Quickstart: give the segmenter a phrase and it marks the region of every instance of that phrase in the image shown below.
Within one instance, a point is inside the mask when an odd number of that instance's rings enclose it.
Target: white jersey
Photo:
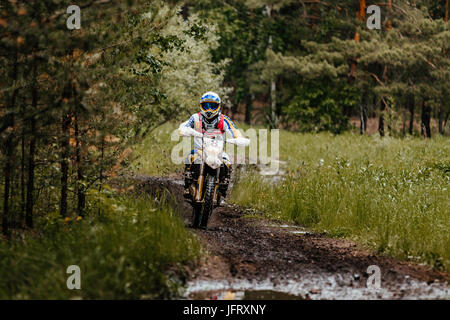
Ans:
[[[218,129],[222,130],[224,134],[226,134],[232,138],[237,138],[243,136],[239,130],[236,127],[229,117],[223,114],[223,121],[224,122],[220,123],[220,119],[221,115],[219,115],[218,118],[219,121],[217,121],[213,124],[214,129]],[[188,120],[180,125],[180,128],[184,126],[192,128],[199,132],[205,129],[201,117],[201,113],[196,113],[191,116]],[[202,149],[202,139],[199,137],[194,137],[194,149]]]

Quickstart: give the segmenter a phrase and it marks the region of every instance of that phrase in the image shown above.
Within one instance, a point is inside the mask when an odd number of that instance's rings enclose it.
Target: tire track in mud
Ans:
[[[308,299],[450,299],[450,274],[433,270],[425,266],[417,265],[374,254],[347,240],[330,238],[323,234],[310,233],[297,226],[289,226],[267,221],[261,218],[247,218],[244,211],[236,206],[226,204],[215,209],[208,226],[208,230],[191,229],[203,243],[206,253],[195,270],[189,270],[189,277],[184,295],[188,299],[197,298],[204,299],[230,296],[237,298],[236,293],[255,292],[279,292],[284,293],[272,297],[285,299],[287,293],[293,297]],[[159,194],[164,190],[173,196],[167,198],[189,227],[192,217],[192,209],[182,196],[183,182],[176,178],[141,177],[137,178],[138,189],[150,193]],[[381,289],[367,289],[367,268],[372,265],[377,265],[381,271]]]

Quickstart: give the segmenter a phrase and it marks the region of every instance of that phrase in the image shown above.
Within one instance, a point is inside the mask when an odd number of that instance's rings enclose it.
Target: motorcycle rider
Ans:
[[[224,134],[226,133],[234,139],[241,140],[247,140],[236,127],[229,117],[221,113],[221,99],[217,93],[210,91],[202,95],[200,102],[200,112],[192,115],[188,121],[182,123],[179,127],[179,134],[182,136],[194,136],[194,148],[190,153],[185,160],[185,168],[184,197],[190,197],[189,188],[193,181],[198,178],[199,172],[199,163],[201,163],[201,158],[202,142],[201,138],[204,131],[211,129],[218,129]],[[223,160],[224,166],[222,166],[219,178],[219,191],[225,198],[232,170],[229,156],[223,151]]]

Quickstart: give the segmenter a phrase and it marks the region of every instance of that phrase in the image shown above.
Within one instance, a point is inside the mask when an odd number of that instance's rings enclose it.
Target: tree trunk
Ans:
[[[405,137],[406,135],[406,120],[407,114],[406,116],[406,112],[405,110],[402,114],[402,137]]]
[[[384,118],[383,114],[380,114],[379,119],[379,126],[378,130],[381,137],[384,137],[385,136],[384,125]]]
[[[78,114],[79,113],[75,112],[74,120],[76,144],[75,148],[76,158],[77,174],[76,191],[78,200],[77,205],[77,212],[79,216],[84,216],[85,202],[85,190],[83,184],[83,179],[84,181],[81,159],[80,142],[78,118]]]
[[[449,0],[446,0],[445,5],[445,21],[447,24],[448,20],[449,4]]]
[[[447,111],[446,115],[443,122],[443,134],[445,134],[445,130],[447,123],[450,113],[450,111]]]
[[[415,102],[415,98],[414,94],[412,94],[408,96],[408,108],[410,113],[409,126],[409,134],[412,135],[413,135],[414,131],[413,132],[414,120]]]
[[[104,144],[105,140],[103,136],[102,135],[101,148],[101,155],[100,172],[100,177],[99,181],[100,181],[99,191],[103,190],[102,189],[103,179],[104,181],[103,174],[103,163],[104,159],[105,143]]]
[[[367,129],[367,105],[361,104],[361,117],[360,130],[360,134],[363,135],[366,133]]]
[[[440,105],[438,116],[438,128],[439,134],[443,135],[444,133],[444,129],[443,125],[444,119],[444,107],[443,100]]]
[[[366,133],[367,127],[367,112],[368,96],[368,92],[367,88],[365,88],[363,94],[361,103],[360,108],[360,122],[361,120],[360,127],[360,134],[362,135]]]
[[[26,210],[26,214],[25,218],[26,222],[26,226],[29,228],[33,228],[33,218],[34,196],[33,197],[34,189],[34,182],[35,160],[36,132],[36,121],[33,115],[30,118],[30,125],[31,135],[29,148],[28,163],[28,176],[27,189]],[[33,65],[33,76],[32,99],[32,112],[36,112],[38,100],[37,81],[37,58],[35,54]]]
[[[388,17],[386,27],[387,32],[388,30],[389,32],[392,28],[392,23],[390,19]],[[387,6],[389,11],[393,10],[392,9],[392,0],[388,0],[388,4]]]
[[[444,98],[442,98],[441,101],[439,112],[439,132],[442,136],[444,133],[445,128],[444,117],[444,107],[445,103],[444,102]],[[447,25],[448,20],[449,0],[446,0],[445,5],[445,22]],[[447,53],[444,48],[444,54],[446,55]]]
[[[10,106],[7,108],[5,117],[7,117],[7,129],[8,134],[5,142],[5,146],[6,156],[4,168],[4,192],[3,205],[2,228],[2,232],[5,236],[9,236],[9,225],[8,221],[9,215],[9,205],[10,187],[13,165],[15,130],[14,126],[15,126],[14,109],[16,102],[16,98],[19,90],[15,88],[12,93]],[[13,64],[12,79],[15,86],[16,84],[18,72],[18,54],[16,50]]]
[[[421,133],[424,137],[429,138],[431,138],[431,130],[430,126],[431,114],[431,107],[424,101],[423,100],[422,106],[422,110],[421,121],[422,119],[421,128]]]
[[[274,79],[272,77],[271,82],[270,98],[271,106],[271,116],[272,126],[275,128],[279,127],[278,126],[278,119],[276,111],[276,83]]]
[[[270,81],[270,108],[271,126],[275,128],[278,126],[278,119],[276,109],[276,80],[273,76]],[[271,19],[271,15],[272,9],[271,5],[266,5],[266,10],[268,18]],[[268,48],[272,50],[272,35],[269,35],[269,41]]]
[[[31,138],[29,147],[28,164],[28,176],[27,189],[26,212],[26,226],[29,228],[33,228],[33,216],[34,198],[33,194],[34,192],[34,182],[35,160],[34,158],[35,154],[35,148],[36,140],[35,136],[36,134],[35,125],[35,121],[33,117],[30,121],[31,123],[31,133],[32,137]]]
[[[67,202],[68,180],[68,174],[69,164],[68,160],[70,151],[69,148],[69,138],[70,140],[69,132],[69,128],[71,120],[70,110],[69,112],[63,112],[61,120],[62,135],[61,140],[61,161],[60,159],[61,167],[61,190],[60,209],[60,213],[62,217],[67,217]]]
[[[181,14],[183,18],[184,21],[187,21],[189,18],[189,12],[190,8],[189,4],[184,4],[181,9]]]
[[[25,215],[25,135],[24,128],[22,128],[21,141],[21,205],[20,218],[19,217],[21,229],[24,225]]]
[[[104,159],[105,143],[104,144],[105,140],[103,136],[101,138],[101,160],[100,164],[99,181],[100,181],[99,188],[99,192],[101,192],[104,178],[103,180],[103,163]],[[100,216],[102,212],[102,210],[100,206],[99,205],[98,211],[98,215]]]
[[[17,181],[15,180],[16,176],[15,172],[13,170],[10,175],[10,205],[12,210],[10,212],[9,228],[11,229],[13,228],[17,228],[17,217],[12,215],[18,210],[14,207],[16,206],[15,196],[17,193],[16,186],[17,188]],[[16,156],[16,152],[14,150],[14,161],[15,161]],[[14,162],[12,167],[14,170],[15,168],[15,162]],[[15,138],[15,142],[18,142]]]
[[[380,110],[379,121],[379,125],[378,130],[381,137],[384,137],[385,135],[385,128],[384,113],[385,109],[386,111],[385,105],[382,99],[380,101]]]
[[[245,116],[245,123],[247,124],[251,124],[251,120],[252,102],[252,97],[250,93],[248,93],[248,89],[247,88],[246,99]]]
[[[364,0],[359,0],[359,9],[358,18],[360,21],[364,21],[365,20],[366,10],[366,1]]]
[[[347,78],[349,84],[352,84],[355,79],[356,79],[357,63],[357,57],[355,57],[350,60],[352,60],[348,76],[348,80]],[[364,21],[365,17],[366,9],[366,4],[365,0],[359,0],[359,10],[357,13],[357,17],[361,22]],[[359,43],[360,41],[360,35],[356,30],[354,37],[355,42]]]
[[[5,143],[6,151],[6,157],[4,169],[4,191],[3,208],[2,227],[2,231],[5,236],[9,236],[9,226],[8,222],[9,208],[10,181],[10,176],[12,167],[13,147],[13,133],[11,132],[8,136]],[[9,120],[12,121],[14,120]],[[13,127],[8,127],[11,128]]]

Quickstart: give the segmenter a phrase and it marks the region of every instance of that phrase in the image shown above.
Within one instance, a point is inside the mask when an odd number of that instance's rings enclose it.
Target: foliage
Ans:
[[[326,86],[320,83],[311,82],[297,88],[297,93],[283,111],[285,118],[285,122],[292,125],[295,129],[306,132],[329,131],[333,133],[339,133],[343,130],[347,129],[348,119],[343,113],[343,110],[353,109],[358,102],[359,95],[354,88],[346,84],[342,85],[332,83]]]
[[[172,148],[181,141],[172,141],[171,138],[172,133],[178,128],[179,123],[169,122],[154,129],[151,134],[150,134],[138,144],[134,145],[133,156],[134,158],[132,163],[131,170],[136,173],[154,176],[165,176],[177,173],[181,173],[183,168],[183,164],[173,164],[171,157]]]
[[[235,87],[233,102],[245,105],[247,124],[250,120],[252,105],[256,99],[267,106],[275,99],[275,112],[283,119],[282,124],[305,131],[304,120],[301,125],[293,126],[289,123],[295,110],[300,114],[311,116],[309,128],[315,130],[318,119],[324,118],[323,109],[317,107],[318,103],[328,105],[330,100],[335,101],[340,112],[335,107],[324,117],[339,118],[332,126],[323,126],[323,129],[339,132],[348,128],[348,121],[341,121],[342,115],[345,119],[354,116],[362,117],[378,115],[382,118],[386,111],[397,117],[403,116],[407,110],[414,121],[414,105],[426,105],[421,112],[426,115],[431,107],[439,122],[439,133],[444,133],[449,112],[447,82],[450,78],[448,74],[449,28],[444,20],[447,9],[443,1],[398,1],[391,6],[371,1],[284,1],[237,0],[221,3],[205,0],[191,6],[202,16],[219,23],[220,27],[217,32],[221,39],[219,48],[214,52],[215,56],[232,60],[226,70],[226,81]],[[367,30],[365,9],[372,4],[380,5],[382,12],[382,30]],[[297,96],[305,87],[311,88],[311,94],[321,97],[311,105],[307,104],[308,98]],[[343,92],[329,88],[342,88],[346,82],[354,88]],[[382,133],[396,130],[389,122],[386,130],[381,122]],[[422,126],[430,127],[426,117],[422,119]],[[394,109],[392,104],[394,100],[398,102]],[[411,121],[409,132],[413,133]]]
[[[26,214],[28,227],[32,227],[32,216],[59,210],[62,216],[87,214],[86,199],[89,189],[98,189],[109,178],[117,175],[131,163],[131,146],[138,143],[157,127],[168,120],[182,119],[197,109],[200,92],[211,90],[219,91],[226,102],[229,88],[221,87],[226,61],[212,62],[211,50],[217,47],[217,36],[213,35],[214,24],[204,24],[195,16],[183,21],[179,5],[168,5],[161,1],[140,1],[101,3],[95,1],[82,4],[82,28],[78,30],[67,30],[65,10],[70,2],[46,0],[38,3],[24,1],[8,2],[4,8],[0,31],[2,76],[0,82],[2,89],[0,109],[0,141],[9,152],[0,156],[3,173],[8,172],[4,180],[5,189],[3,202],[11,206],[5,209],[3,233],[7,235],[8,219],[12,225],[22,226]],[[12,194],[10,188],[21,191]]]
[[[89,197],[98,204],[92,211],[100,214],[93,214],[86,218],[78,217],[64,220],[58,213],[49,214],[38,221],[41,233],[26,233],[9,242],[0,241],[0,298],[5,299],[165,299],[176,296],[185,276],[182,266],[194,263],[200,254],[200,245],[192,235],[185,229],[183,221],[169,208],[157,203],[150,197],[124,196],[116,196],[107,189],[101,193],[95,192]],[[79,265],[81,272],[81,290],[68,290],[65,283],[70,274],[66,274],[66,268],[71,265]]]

